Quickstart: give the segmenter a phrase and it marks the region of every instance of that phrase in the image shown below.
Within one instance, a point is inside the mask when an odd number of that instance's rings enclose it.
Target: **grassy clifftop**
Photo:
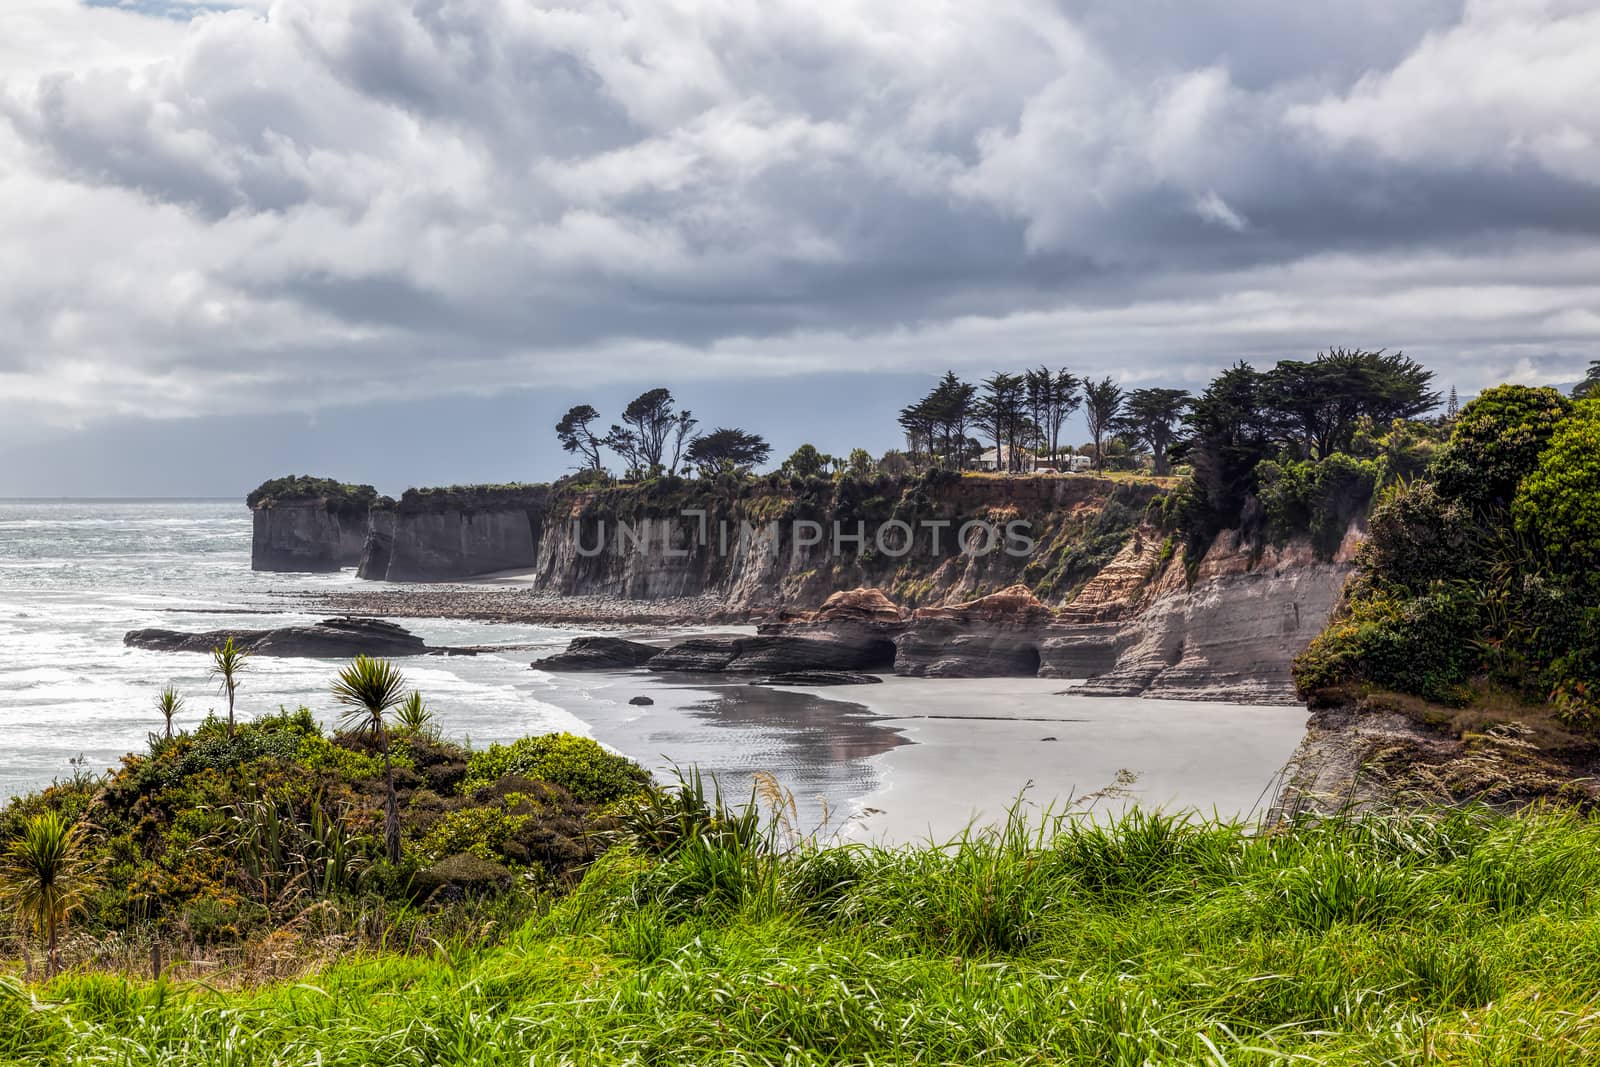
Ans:
[[[1600,825],[1568,816],[1476,814],[1328,822],[1260,836],[1238,827],[1135,816],[1110,826],[1069,823],[1037,836],[1019,824],[942,849],[819,848],[773,833],[748,835],[682,811],[686,833],[610,852],[576,890],[488,948],[464,932],[337,962],[308,977],[232,989],[74,973],[32,991],[0,978],[0,1058],[25,1064],[396,1064],[1335,1063],[1567,1064],[1600,1053],[1591,1000],[1600,975],[1593,948],[1600,924],[1588,902],[1600,891]]]

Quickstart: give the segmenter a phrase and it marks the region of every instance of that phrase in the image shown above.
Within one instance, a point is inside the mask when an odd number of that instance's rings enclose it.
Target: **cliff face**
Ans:
[[[1084,683],[1084,692],[1201,700],[1213,699],[1254,703],[1298,704],[1291,675],[1292,659],[1327,625],[1353,569],[1351,558],[1358,531],[1353,529],[1333,561],[1318,561],[1307,541],[1292,541],[1281,549],[1269,547],[1257,558],[1231,534],[1222,535],[1201,562],[1190,586],[1180,566],[1170,566],[1118,626],[1114,663]]]
[[[855,645],[888,638],[895,642],[894,672],[911,676],[1036,676],[1086,680],[1078,691],[1087,694],[1277,704],[1298,704],[1290,672],[1293,659],[1328,622],[1353,567],[1351,561],[1361,531],[1353,526],[1333,560],[1319,560],[1304,539],[1257,553],[1228,534],[1217,541],[1195,569],[1192,584],[1182,560],[1150,526],[1135,530],[1123,549],[1064,605],[1051,607],[1022,585],[964,603],[903,611],[881,596],[869,603],[867,590],[837,595],[821,611],[785,614],[760,629],[765,636],[827,636]]]
[[[1115,553],[1160,489],[1090,478],[1030,477],[947,477],[906,481],[886,479],[863,485],[764,483],[725,494],[714,488],[692,485],[685,491],[640,495],[614,490],[560,497],[547,514],[534,574],[538,588],[567,595],[606,595],[635,599],[718,595],[731,613],[813,607],[841,588],[878,587],[905,605],[959,603],[1021,582],[1050,602],[1061,602]]]
[[[404,582],[448,581],[507,571],[526,571],[535,565],[548,490],[541,486],[510,486],[428,491],[409,491],[391,508],[374,507],[370,513],[358,576],[365,579]]]
[[[365,509],[355,510],[339,506],[322,499],[298,501],[271,501],[253,508],[252,570],[298,572],[327,572],[359,564],[366,540],[367,524]]]

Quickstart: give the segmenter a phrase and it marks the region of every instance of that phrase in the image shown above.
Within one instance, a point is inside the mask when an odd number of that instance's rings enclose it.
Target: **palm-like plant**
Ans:
[[[163,716],[165,723],[165,736],[169,741],[173,735],[172,726],[174,717],[183,710],[185,702],[174,686],[169,685],[159,693],[155,701],[158,712]]]
[[[228,704],[228,726],[230,738],[235,732],[235,697],[240,675],[248,669],[249,652],[236,644],[231,634],[222,646],[212,648],[213,664],[210,675],[218,680],[219,690],[226,695]]]
[[[427,707],[419,691],[412,691],[398,707],[395,716],[397,731],[410,736],[427,736],[434,728],[434,715]]]
[[[386,796],[385,813],[385,838],[386,852],[391,865],[400,861],[400,833],[398,799],[393,778],[388,731],[384,714],[406,700],[404,676],[391,661],[359,656],[339,673],[332,687],[333,699],[350,709],[342,724],[347,729],[373,737],[383,758]]]
[[[47,977],[54,975],[59,967],[59,932],[72,915],[84,909],[96,882],[92,865],[84,854],[81,825],[69,824],[57,811],[49,810],[28,819],[0,862],[0,900],[13,910],[17,918],[45,939],[47,951]]]

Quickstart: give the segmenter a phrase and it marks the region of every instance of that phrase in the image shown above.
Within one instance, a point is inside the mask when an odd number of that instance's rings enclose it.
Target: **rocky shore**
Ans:
[[[578,625],[602,629],[660,625],[665,626],[746,623],[754,613],[727,609],[725,599],[716,595],[642,601],[604,595],[568,596],[529,588],[481,583],[458,584],[412,585],[402,588],[345,590],[330,592],[309,591],[287,594],[311,610],[339,614],[402,618],[432,618],[543,625]]]

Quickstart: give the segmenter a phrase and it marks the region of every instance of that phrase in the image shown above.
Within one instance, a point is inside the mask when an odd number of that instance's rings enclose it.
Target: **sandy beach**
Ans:
[[[1130,804],[1232,818],[1260,814],[1271,801],[1279,773],[1304,734],[1305,709],[1077,695],[1057,680],[1021,678],[993,679],[890,679],[879,685],[810,691],[826,699],[859,702],[877,725],[895,728],[911,743],[872,757],[880,786],[862,799],[846,836],[892,843],[949,839],[968,825],[994,823],[1023,795],[1026,812],[1036,816],[1048,807],[1058,811],[1133,774],[1132,784],[1094,802],[1095,811],[1116,811]]]
[[[576,710],[597,737],[663,774],[675,762],[718,775],[729,795],[745,796],[755,771],[771,772],[796,798],[804,832],[816,828],[825,805],[831,813],[824,836],[898,844],[950,839],[967,827],[1000,822],[1020,796],[1029,817],[1073,807],[1099,815],[1137,806],[1226,818],[1257,818],[1270,806],[1283,768],[1304,735],[1305,709],[1091,696],[1073,693],[1066,682],[1044,679],[918,679],[886,677],[881,684],[814,689],[758,686],[723,675],[664,675],[641,672],[586,674],[584,706]],[[649,695],[657,704],[641,709],[623,703],[633,695]]]

